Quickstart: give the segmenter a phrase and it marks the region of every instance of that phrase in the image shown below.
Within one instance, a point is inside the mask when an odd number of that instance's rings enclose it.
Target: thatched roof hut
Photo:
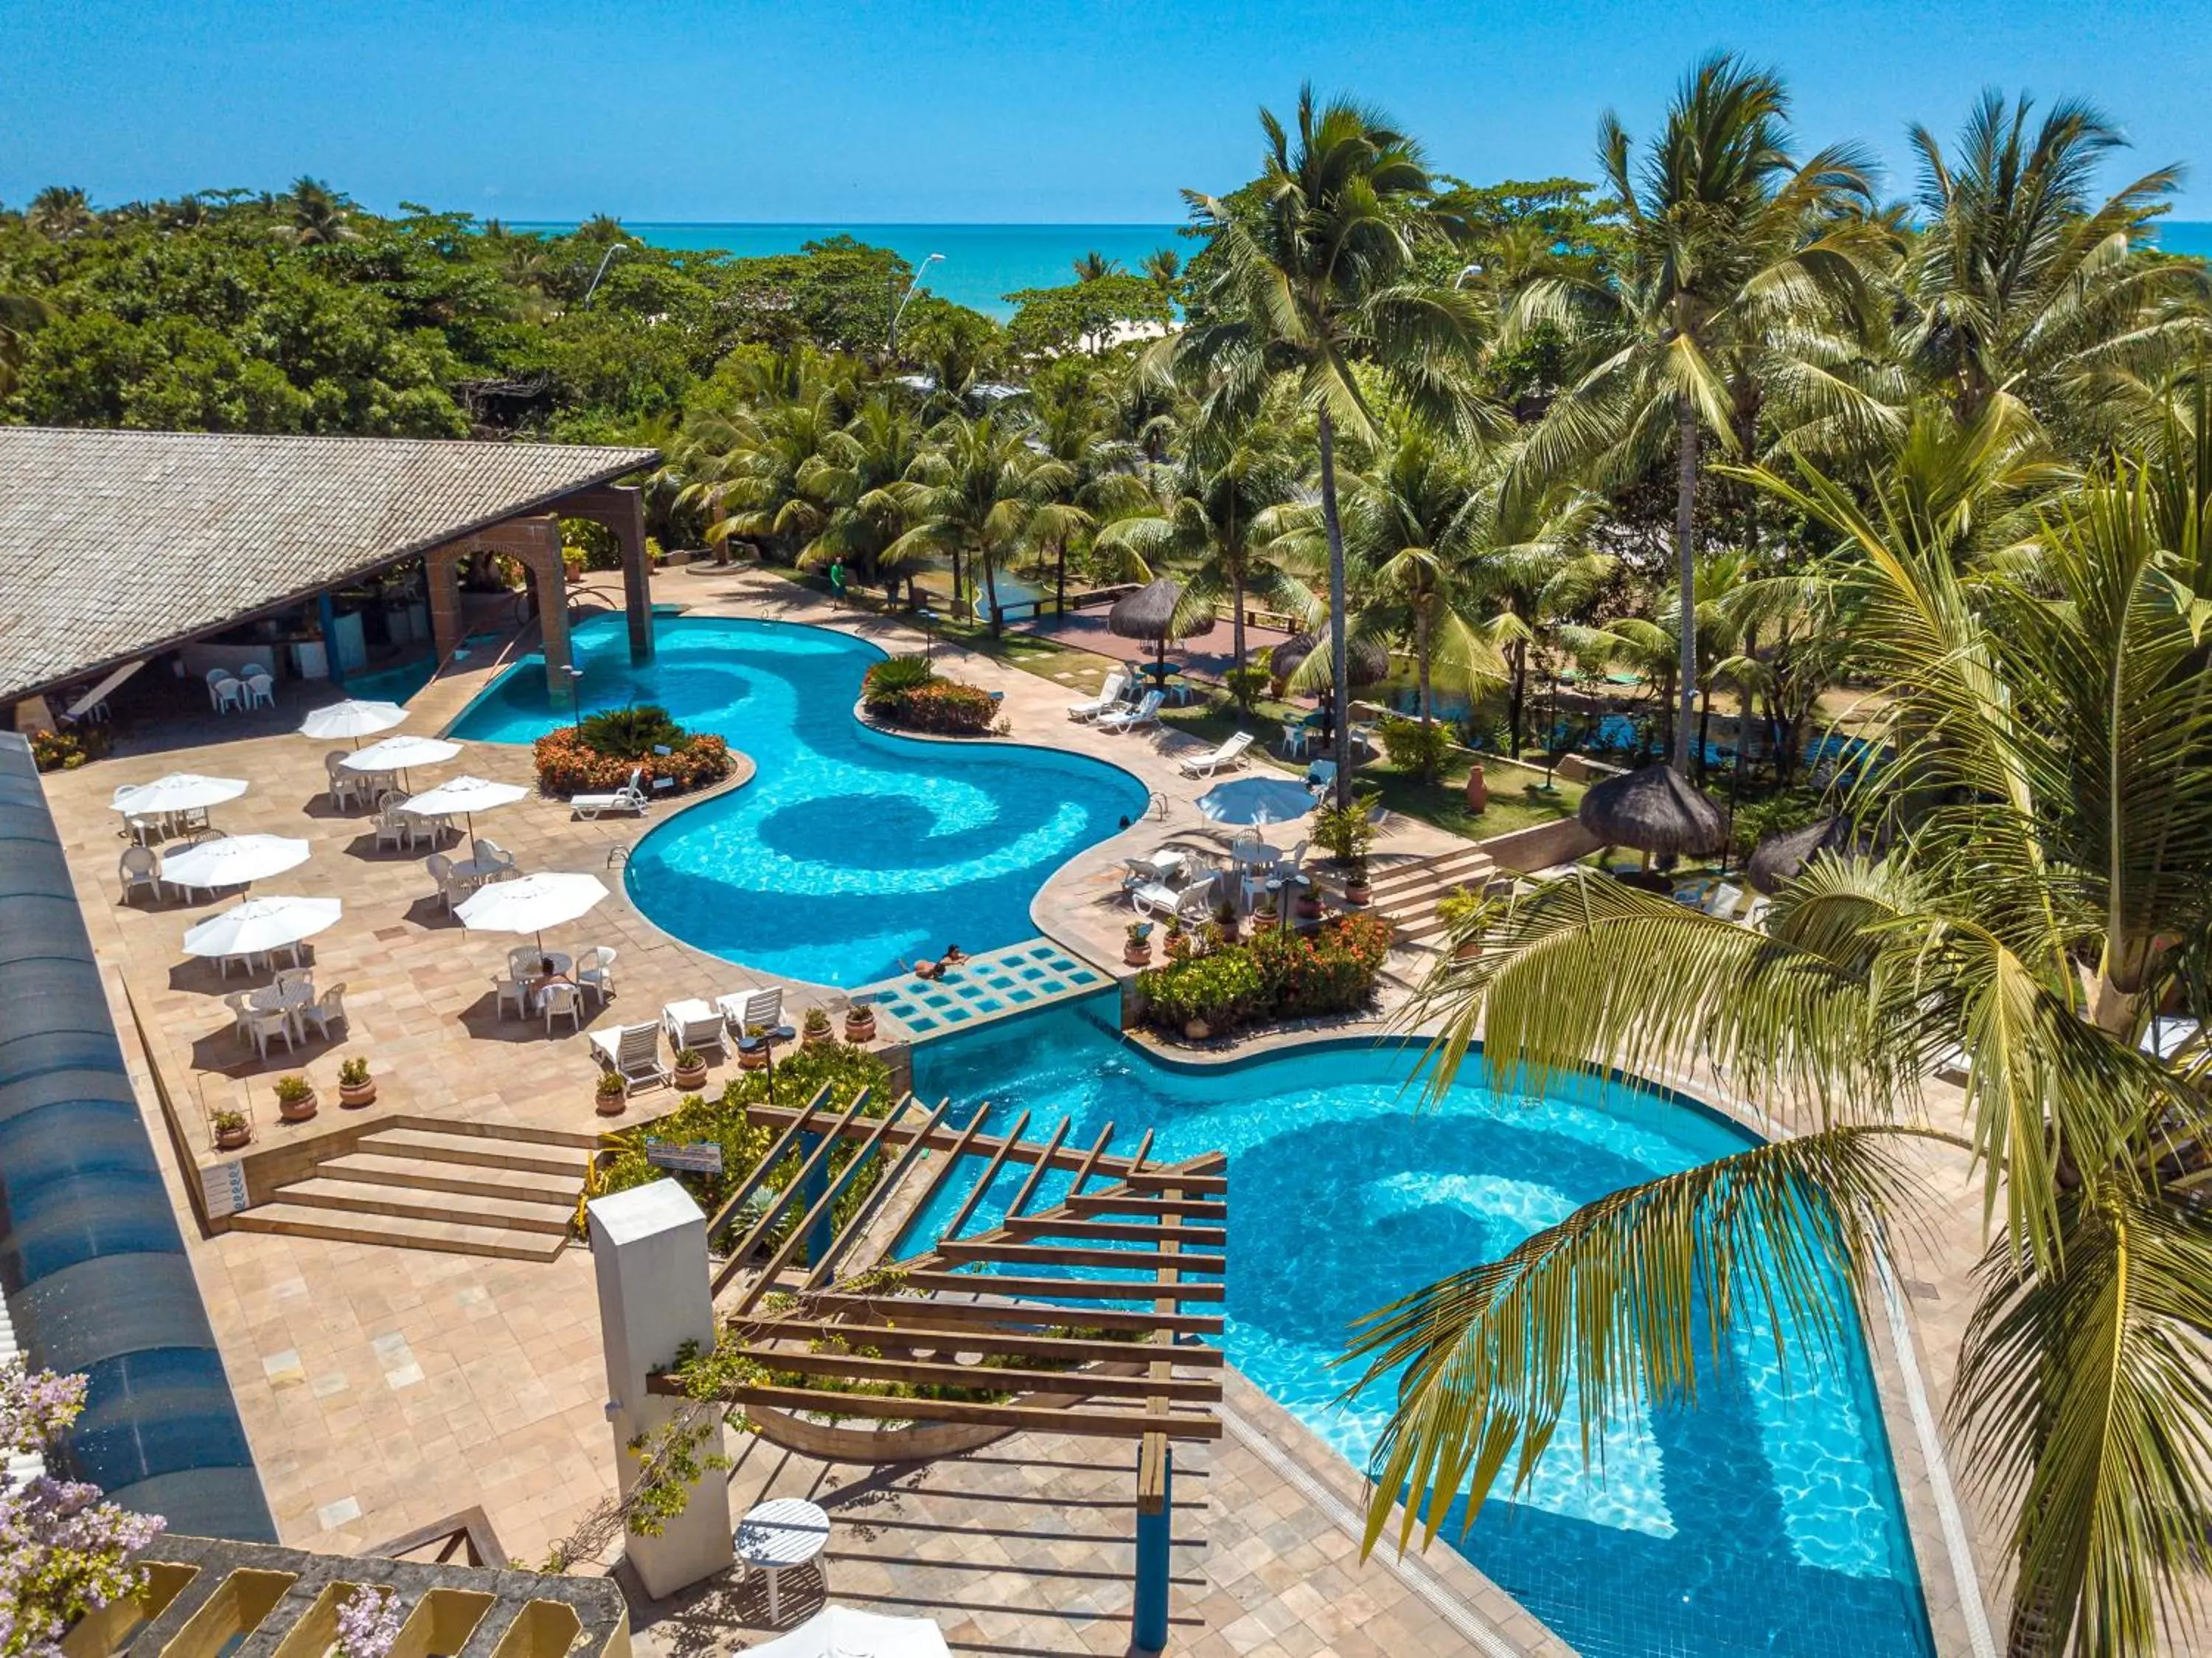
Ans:
[[[1348,641],[1349,683],[1354,686],[1373,685],[1388,678],[1391,668],[1388,648],[1370,638],[1353,638]],[[1268,655],[1270,674],[1278,681],[1289,683],[1323,643],[1317,634],[1302,631],[1273,648]]]
[[[1165,648],[1170,640],[1178,640],[1205,629],[1177,625],[1176,615],[1184,591],[1182,583],[1162,576],[1114,604],[1107,618],[1109,631],[1120,637],[1152,641],[1156,644],[1156,664],[1164,669]]]
[[[1813,858],[1825,852],[1847,857],[1868,844],[1846,818],[1831,817],[1764,838],[1753,851],[1746,866],[1747,877],[1756,890],[1771,895],[1796,877]]]
[[[1727,844],[1727,819],[1721,807],[1662,762],[1593,785],[1584,795],[1577,814],[1580,821],[1606,844],[1628,847],[1657,856],[1716,853]]]

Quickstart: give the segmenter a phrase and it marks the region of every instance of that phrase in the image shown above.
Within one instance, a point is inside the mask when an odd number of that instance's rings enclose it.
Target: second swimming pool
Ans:
[[[655,661],[631,666],[622,616],[590,618],[573,635],[582,711],[653,702],[686,727],[723,735],[758,768],[745,787],[672,814],[637,843],[625,868],[629,893],[645,916],[688,943],[769,975],[848,987],[894,975],[905,961],[955,943],[973,953],[1035,936],[1029,905],[1054,868],[1144,813],[1150,794],[1129,772],[1086,758],[1012,743],[923,741],[864,727],[852,713],[864,673],[884,655],[872,644],[833,631],[787,623],[707,618],[657,618]],[[451,728],[462,740],[525,742],[568,722],[573,710],[548,698],[541,659],[530,657],[501,677]]]

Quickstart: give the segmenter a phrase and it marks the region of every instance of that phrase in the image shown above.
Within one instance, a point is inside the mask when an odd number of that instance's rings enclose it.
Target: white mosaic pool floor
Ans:
[[[893,1016],[918,1040],[969,1027],[1102,989],[1112,980],[1049,940],[1038,938],[970,957],[934,981],[906,974],[865,986],[852,993],[854,1003],[865,1002]]]

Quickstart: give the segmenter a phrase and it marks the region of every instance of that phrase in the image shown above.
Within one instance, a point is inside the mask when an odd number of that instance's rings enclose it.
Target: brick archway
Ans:
[[[571,661],[562,546],[558,517],[550,515],[513,519],[430,550],[424,557],[434,649],[441,664],[447,663],[465,637],[458,572],[462,559],[477,550],[505,554],[521,563],[536,588],[548,692],[556,701],[568,692],[568,668]]]

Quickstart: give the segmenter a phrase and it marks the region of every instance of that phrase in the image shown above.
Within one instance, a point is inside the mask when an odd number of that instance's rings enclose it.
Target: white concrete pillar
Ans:
[[[711,1350],[715,1339],[704,1215],[678,1182],[664,1179],[592,1200],[587,1208],[608,1377],[609,1410],[620,1490],[626,1496],[636,1483],[641,1465],[627,1448],[631,1441],[672,1419],[685,1401],[646,1393],[647,1373],[668,1368],[686,1340]],[[626,1534],[626,1555],[648,1594],[657,1600],[722,1570],[733,1564],[732,1528],[726,1476],[709,1470],[694,1489],[684,1511],[666,1521],[659,1537]],[[726,1432],[717,1423],[700,1454],[726,1452]]]

